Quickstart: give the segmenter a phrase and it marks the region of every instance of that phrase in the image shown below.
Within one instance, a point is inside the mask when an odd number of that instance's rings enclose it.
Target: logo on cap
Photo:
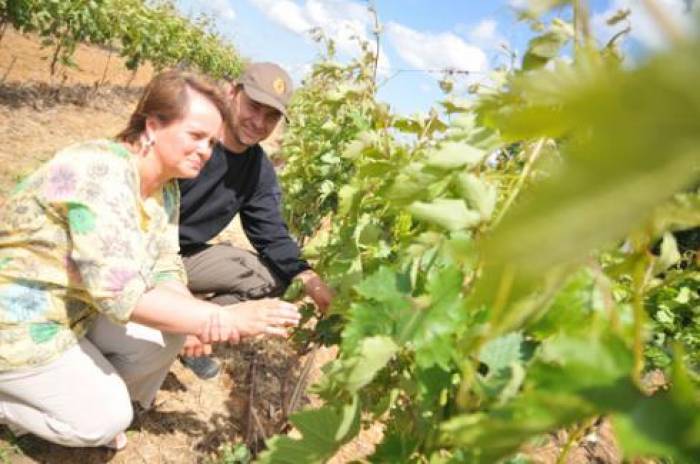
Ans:
[[[273,82],[273,88],[276,93],[281,96],[285,91],[286,87],[284,80],[282,78],[278,77]]]

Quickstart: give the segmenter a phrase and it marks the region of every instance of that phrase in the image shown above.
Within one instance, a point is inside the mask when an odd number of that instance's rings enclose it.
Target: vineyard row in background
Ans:
[[[156,70],[174,67],[192,68],[217,78],[234,77],[240,73],[242,61],[234,47],[223,39],[215,30],[213,21],[205,15],[193,20],[179,13],[172,2],[164,1],[158,3],[135,0],[0,0],[0,46],[5,32],[11,27],[22,33],[33,33],[39,35],[43,45],[52,49],[49,68],[52,77],[57,71],[59,65],[71,67],[76,65],[73,59],[77,48],[82,43],[104,47],[123,59],[126,67],[133,72],[148,62]]]

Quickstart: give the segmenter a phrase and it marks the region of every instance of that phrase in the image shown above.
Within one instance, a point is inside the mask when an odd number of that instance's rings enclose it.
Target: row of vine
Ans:
[[[0,0],[0,39],[8,25],[23,33],[36,33],[42,40],[44,46],[53,46],[53,52],[50,66],[51,76],[55,74],[58,65],[75,66],[73,57],[79,44],[85,43],[106,47],[125,59],[126,68],[136,70],[146,62],[151,63],[156,70],[178,66],[192,67],[215,77],[231,77],[239,74],[242,62],[235,48],[214,31],[212,21],[206,17],[192,20],[181,15],[171,2],[165,1],[155,4],[141,0]]]
[[[345,66],[334,61],[332,42],[297,94],[284,144],[285,212],[295,233],[304,241],[307,255],[338,291],[330,316],[322,318],[314,330],[295,334],[303,344],[339,345],[340,352],[314,390],[326,404],[291,416],[302,438],[273,437],[259,460],[268,463],[325,462],[370,423],[384,423],[383,436],[369,462],[472,463],[529,462],[519,451],[549,432],[568,427],[572,441],[582,437],[601,416],[611,421],[624,458],[650,456],[681,464],[700,460],[700,281],[697,232],[700,221],[699,161],[700,133],[700,41],[680,38],[667,51],[649,57],[634,67],[623,66],[616,39],[601,47],[590,36],[584,1],[556,1],[557,9],[572,20],[528,18],[539,33],[530,43],[519,68],[500,71],[470,99],[447,97],[439,110],[417,117],[398,116],[376,99],[372,52]],[[647,379],[650,372],[662,373],[661,389],[654,392]],[[627,11],[610,19],[611,27],[625,23]],[[557,462],[566,462],[567,445]],[[573,50],[573,60],[562,58]]]

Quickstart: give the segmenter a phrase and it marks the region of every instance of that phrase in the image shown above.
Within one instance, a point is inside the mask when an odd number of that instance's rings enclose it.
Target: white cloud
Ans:
[[[233,7],[230,5],[228,0],[198,0],[195,2],[200,4],[202,9],[213,15],[218,21],[225,22],[231,22],[236,19],[237,15]]]
[[[606,11],[596,15],[591,19],[597,37],[606,40],[613,36],[613,31],[622,28],[618,26],[614,29],[609,28],[604,22],[617,11],[623,9],[630,9],[629,21],[632,29],[630,36],[649,48],[656,49],[663,47],[667,44],[667,39],[659,28],[657,22],[639,0],[613,0],[611,7]],[[686,33],[690,33],[693,28],[694,21],[691,14],[686,11],[689,5],[697,11],[697,2],[688,2],[684,0],[657,0],[658,5],[673,23]]]
[[[310,74],[313,68],[312,63],[297,63],[281,62],[277,62],[277,64],[287,71],[295,84],[295,85],[299,85],[304,78]]]
[[[335,41],[337,50],[342,53],[355,57],[362,53],[357,38],[369,43],[370,50],[375,50],[376,46],[371,32],[374,26],[373,21],[365,5],[348,0],[305,0],[302,4],[291,0],[248,0],[271,20],[291,31],[307,38],[310,30],[317,27],[322,29],[327,36]],[[379,56],[379,72],[384,75],[388,74],[390,67],[389,59],[384,51],[380,49]]]
[[[497,29],[498,24],[495,20],[487,18],[479,22],[470,32],[470,36],[474,41],[479,42],[486,42],[493,41],[498,38]]]
[[[449,69],[464,70],[472,72],[481,72],[485,70],[487,59],[485,53],[478,47],[469,44],[458,36],[450,32],[434,34],[417,31],[395,22],[389,22],[386,26],[387,35],[399,56],[410,65],[418,69]]]
[[[489,67],[495,68],[501,65],[507,65],[510,61],[510,55],[505,51],[511,49],[510,42],[499,29],[499,24],[497,20],[487,17],[475,24],[458,23],[453,29],[457,34],[465,39],[468,43],[481,49],[488,55]]]
[[[529,6],[529,0],[509,0],[509,6],[517,10],[523,10],[528,8]]]
[[[278,24],[295,33],[302,34],[307,32],[314,26],[306,18],[301,8],[294,2],[290,0],[251,0],[251,2],[261,10],[265,15]]]

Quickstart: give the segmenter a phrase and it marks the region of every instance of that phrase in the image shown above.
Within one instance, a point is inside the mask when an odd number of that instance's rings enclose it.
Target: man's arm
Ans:
[[[293,278],[298,278],[303,282],[306,293],[311,297],[323,312],[327,309],[332,299],[332,292],[319,276],[312,270],[307,261],[302,259],[299,247],[296,242],[291,236],[281,213],[281,193],[274,169],[267,157],[263,156],[261,162],[260,177],[255,190],[244,203],[240,211],[242,226],[249,240],[259,253],[271,266],[273,271],[288,285]]]

